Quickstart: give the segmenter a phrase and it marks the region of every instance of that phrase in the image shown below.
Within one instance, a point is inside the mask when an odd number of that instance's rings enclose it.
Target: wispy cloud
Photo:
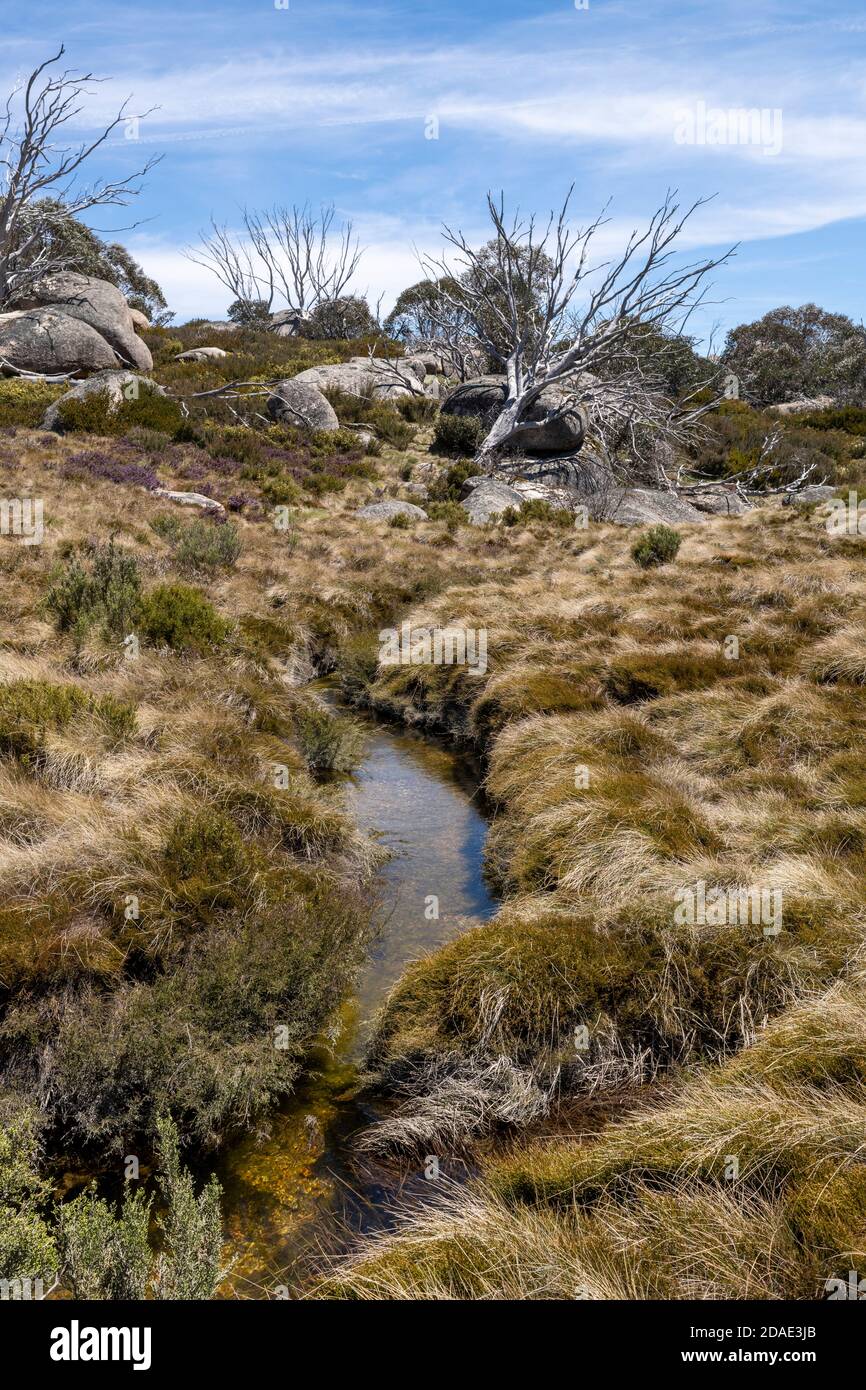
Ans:
[[[106,12],[92,0],[69,0],[61,16],[68,22],[71,60],[111,74],[86,109],[90,122],[107,117],[130,91],[138,108],[157,107],[137,132],[142,148],[167,151],[142,212],[159,220],[132,238],[147,268],[172,287],[172,301],[181,312],[220,313],[226,301],[216,284],[182,258],[180,249],[212,211],[230,222],[243,202],[336,198],[369,243],[363,278],[389,298],[417,274],[412,243],[431,251],[442,217],[482,234],[481,207],[486,188],[503,186],[525,208],[547,209],[574,177],[579,214],[593,216],[611,195],[615,215],[601,238],[608,245],[648,214],[671,185],[686,198],[717,192],[687,230],[686,247],[801,235],[847,219],[866,219],[866,79],[863,60],[866,21],[852,2],[827,0],[818,16],[777,0],[763,0],[759,13],[745,0],[718,7],[681,0],[592,0],[588,12],[551,0],[548,12],[506,0],[467,6],[455,0],[362,6],[291,0],[291,12],[218,0],[192,11],[163,0]],[[757,108],[780,112],[781,147],[772,154],[755,143],[682,143],[675,135],[685,113]],[[12,24],[5,58],[8,76],[45,51],[43,37]],[[137,144],[119,137],[101,158],[134,159]],[[437,140],[426,139],[433,116],[438,121]]]

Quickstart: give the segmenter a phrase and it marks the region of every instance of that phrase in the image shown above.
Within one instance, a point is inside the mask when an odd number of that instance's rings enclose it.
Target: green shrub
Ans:
[[[149,1295],[160,1300],[212,1299],[223,1275],[221,1256],[223,1237],[220,1210],[221,1186],[213,1175],[197,1197],[190,1172],[181,1166],[177,1128],[169,1118],[158,1118],[158,1182],[163,1206],[158,1222],[163,1237],[161,1253],[155,1257],[148,1238],[153,1198],[128,1187],[118,1210],[98,1195],[94,1186],[58,1209],[58,1242],[63,1258],[64,1275],[74,1299],[82,1300],[145,1300]]]
[[[316,771],[346,772],[355,768],[363,755],[364,738],[362,729],[352,721],[338,716],[325,707],[311,704],[296,715],[295,724],[298,741],[302,752],[310,768]]]
[[[45,598],[46,607],[54,616],[60,630],[73,633],[79,643],[91,628],[100,623],[105,637],[121,639],[133,629],[138,612],[140,599],[140,579],[135,555],[116,547],[113,540],[106,545],[98,545],[93,549],[91,566],[88,571],[75,555],[56,571]]]
[[[337,390],[324,392],[343,424],[352,423],[370,426],[379,439],[397,448],[406,448],[415,436],[415,431],[399,411],[387,402],[350,395]]]
[[[50,1186],[39,1174],[39,1117],[36,1109],[10,1095],[0,1098],[0,1278],[12,1281],[40,1279],[49,1287],[60,1263],[51,1232],[43,1216],[45,1204],[50,1194]]]
[[[486,431],[480,417],[439,414],[435,424],[433,447],[436,451],[449,456],[455,457],[474,453],[485,437]]]
[[[658,524],[646,531],[634,544],[631,551],[632,557],[641,568],[648,568],[663,565],[675,559],[682,541],[681,535],[674,529],[664,524]]]
[[[439,408],[437,400],[421,393],[397,399],[397,410],[404,420],[414,423],[420,423],[429,421],[436,417]]]
[[[480,467],[470,459],[463,459],[451,465],[434,480],[429,490],[430,500],[443,502],[454,501],[459,501],[463,486],[468,479],[479,475],[482,471]]]
[[[414,526],[415,522],[414,518],[410,515],[401,511],[391,516],[388,523],[391,528],[409,530]]]
[[[574,518],[568,509],[555,507],[543,498],[526,499],[519,508],[513,507],[506,508],[500,518],[501,524],[507,526],[528,525],[534,522],[540,522],[570,529],[574,523]]]
[[[156,1297],[165,1300],[208,1300],[213,1298],[223,1275],[221,1256],[223,1239],[220,1212],[221,1187],[215,1176],[211,1177],[200,1194],[196,1196],[191,1174],[180,1165],[177,1127],[169,1119],[161,1118],[157,1123],[159,1138],[160,1189],[165,1209],[159,1220],[165,1246],[157,1262]]]
[[[144,426],[136,426],[132,427],[127,433],[125,441],[151,455],[164,453],[171,443],[170,435],[162,431]]]
[[[0,426],[38,427],[47,408],[69,389],[64,384],[54,385],[42,382],[16,378],[0,380]]]
[[[175,561],[180,568],[191,571],[199,570],[214,571],[220,568],[232,568],[243,548],[237,527],[231,522],[218,522],[201,519],[185,524],[172,514],[163,514],[155,518],[151,523],[152,528],[172,546]]]
[[[247,880],[249,865],[244,844],[234,823],[220,813],[205,810],[191,817],[185,815],[177,820],[170,830],[163,853],[163,862],[173,896],[179,903],[195,912],[229,909],[237,905]]]
[[[260,486],[263,499],[274,506],[285,505],[296,505],[303,501],[303,491],[291,478],[279,477],[261,479]]]
[[[311,1044],[345,998],[359,964],[369,932],[369,907],[348,885],[335,892],[335,880],[316,865],[303,870],[286,861],[275,876],[282,897],[262,909],[223,915],[206,930],[193,934],[168,971],[123,983],[112,992],[86,987],[64,1002],[62,1013],[47,1005],[39,1014],[25,1001],[6,1012],[3,1044],[16,1058],[17,1078],[33,1092],[66,1141],[94,1154],[128,1154],[131,1144],[150,1141],[159,1115],[171,1114],[192,1144],[211,1149],[231,1135],[245,1134],[271,1104],[291,1094]],[[277,1026],[288,1027],[288,1047],[283,1051],[273,1046]]]
[[[696,473],[700,477],[722,479],[766,462],[765,446],[768,435],[775,433],[776,441],[770,459],[773,467],[763,480],[763,488],[777,487],[799,476],[804,467],[811,466],[815,479],[846,478],[845,466],[858,449],[855,437],[840,430],[817,425],[826,412],[818,412],[808,417],[808,426],[804,417],[785,417],[782,421],[776,416],[759,412],[738,401],[729,401],[704,417],[707,428],[698,434],[690,447]]]
[[[468,514],[458,502],[453,500],[446,501],[435,501],[427,505],[427,512],[430,519],[434,521],[443,522],[449,532],[453,533],[460,526],[469,524]]]
[[[147,1239],[152,1199],[146,1198],[144,1193],[127,1188],[119,1215],[115,1215],[108,1203],[99,1197],[94,1186],[59,1208],[59,1244],[63,1259],[65,1278],[75,1298],[93,1300],[143,1300],[146,1296],[153,1256]]]
[[[199,590],[181,583],[159,585],[144,595],[141,601],[139,615],[139,628],[146,641],[155,646],[168,646],[177,651],[189,650],[203,653],[222,643],[228,635],[229,625],[216,612],[211,604]]]
[[[107,391],[96,391],[64,402],[58,409],[58,425],[61,430],[113,436],[125,434],[135,427],[141,427],[174,436],[184,422],[177,401],[145,386],[134,399],[124,399],[120,406],[115,405]]]
[[[348,479],[337,477],[328,473],[311,474],[305,481],[305,486],[314,496],[319,497],[327,494],[344,490],[347,484]]]
[[[837,430],[854,435],[866,435],[866,407],[848,406],[840,409],[829,408],[824,410],[803,413],[795,416],[792,423],[802,427],[820,430]]]

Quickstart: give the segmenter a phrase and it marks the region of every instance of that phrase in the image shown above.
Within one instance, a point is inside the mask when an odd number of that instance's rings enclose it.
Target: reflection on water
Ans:
[[[225,1154],[218,1172],[225,1189],[224,1210],[230,1255],[236,1262],[225,1292],[246,1297],[271,1297],[281,1284],[292,1286],[292,1271],[334,1226],[334,1215],[351,1228],[368,1227],[384,1220],[398,1188],[405,1195],[420,1178],[388,1171],[359,1173],[351,1164],[351,1136],[377,1116],[374,1101],[357,1096],[357,1063],[377,1007],[408,962],[430,951],[496,910],[480,873],[487,827],[478,805],[476,781],[456,755],[419,736],[369,721],[366,757],[347,790],[349,807],[357,823],[382,841],[392,855],[380,872],[381,928],[354,998],[344,1009],[333,1037],[323,1040],[311,1061],[309,1078],[272,1122],[270,1137],[263,1141],[248,1137]]]

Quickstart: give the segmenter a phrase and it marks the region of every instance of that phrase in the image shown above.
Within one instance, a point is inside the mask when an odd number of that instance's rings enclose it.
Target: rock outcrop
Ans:
[[[296,309],[289,308],[278,312],[272,315],[268,326],[275,335],[282,337],[293,337],[301,335],[304,324],[308,321],[308,316]]]
[[[572,452],[581,448],[586,430],[586,419],[582,409],[568,401],[565,391],[560,386],[548,386],[526,412],[525,420],[533,422],[531,428],[522,431],[515,444],[527,453],[539,455]],[[463,383],[450,391],[441,406],[442,414],[479,417],[488,428],[498,416],[506,399],[507,388],[504,376],[488,375]]]
[[[750,510],[750,506],[734,489],[722,486],[716,488],[709,488],[690,494],[687,500],[700,511],[716,515],[742,515]]]
[[[138,320],[147,325],[144,316],[130,309],[120,291],[109,282],[73,272],[63,272],[44,277],[34,285],[13,311],[0,315],[0,359],[3,371],[73,376],[123,367],[149,372],[153,365],[150,351],[135,331]]]
[[[87,324],[99,334],[116,354],[116,363],[148,372],[154,367],[150,351],[136,334],[131,311],[122,292],[107,281],[69,271],[49,275],[37,282],[17,307],[24,310],[47,308]]]
[[[525,497],[514,487],[495,478],[486,476],[468,479],[464,489],[465,495],[460,504],[473,524],[483,524],[497,518],[510,506],[519,509]]]
[[[388,360],[354,356],[344,363],[316,366],[302,371],[293,380],[300,383],[309,383],[323,390],[338,390],[351,395],[369,399],[391,400],[411,396],[423,390],[423,377],[402,359]],[[405,377],[411,377],[413,382],[406,382]]]
[[[624,525],[639,525],[665,523],[671,525],[707,521],[709,514],[699,510],[688,501],[665,489],[636,488],[614,488],[603,496],[604,508],[600,519]]]
[[[396,499],[386,499],[369,504],[361,508],[356,514],[358,518],[368,520],[390,520],[393,516],[403,515],[415,520],[427,520],[427,513],[421,508],[409,502]]]
[[[162,488],[155,488],[151,495],[183,506],[189,506],[216,513],[223,513],[225,509],[221,503],[201,493],[180,491]]]
[[[267,401],[267,412],[271,419],[290,425],[311,430],[334,431],[339,428],[339,420],[331,404],[315,384],[295,377],[279,382]]]
[[[66,375],[117,368],[117,357],[107,341],[89,324],[53,308],[40,308],[27,311],[14,311],[0,315],[0,362],[4,371],[28,372],[49,375]]]
[[[175,357],[175,361],[197,361],[223,358],[230,355],[226,350],[216,346],[201,346],[184,351]]]
[[[834,398],[826,395],[820,395],[812,398],[804,397],[786,402],[772,405],[767,408],[769,412],[782,416],[817,411],[830,408],[836,404]]]
[[[782,504],[788,506],[792,505],[807,506],[827,502],[839,495],[839,489],[829,484],[814,484],[805,486],[795,493],[785,494],[782,499]]]

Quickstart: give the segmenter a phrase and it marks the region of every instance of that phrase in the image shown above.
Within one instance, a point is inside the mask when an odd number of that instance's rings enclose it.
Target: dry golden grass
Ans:
[[[358,477],[314,506],[297,505],[288,534],[242,514],[238,564],[206,578],[207,596],[233,629],[221,651],[185,656],[145,647],[135,663],[106,641],[59,638],[42,605],[51,570],[71,549],[113,537],[136,557],[145,588],[178,578],[171,548],[149,523],[169,508],[138,487],[64,479],[59,468],[83,442],[19,433],[14,442],[16,490],[45,497],[46,544],[0,543],[0,681],[55,681],[132,708],[135,729],[114,740],[89,717],[49,731],[36,763],[0,762],[0,940],[15,978],[3,1022],[8,1082],[26,1076],[26,1040],[62,1023],[52,1084],[68,1087],[67,1128],[105,1123],[88,1096],[92,1019],[104,1050],[135,1071],[126,1033],[142,1052],[157,1009],[176,1021],[202,1007],[212,941],[242,974],[261,939],[242,932],[252,923],[286,916],[286,899],[268,897],[277,872],[315,920],[364,876],[371,856],[340,808],[339,791],[314,778],[300,733],[309,676],[337,668],[354,697],[408,721],[471,740],[484,755],[495,814],[488,861],[507,898],[498,917],[409,968],[387,1003],[370,1058],[383,1077],[428,1083],[443,1055],[453,1060],[442,1095],[477,1062],[477,1079],[496,1065],[534,1097],[649,1079],[668,1066],[702,1064],[677,1096],[590,1140],[531,1143],[494,1168],[480,1187],[460,1192],[364,1252],[322,1291],[350,1297],[811,1297],[844,1253],[863,1249],[862,982],[836,986],[864,947],[866,823],[862,697],[866,569],[859,547],[832,541],[816,518],[771,503],[748,516],[687,528],[675,565],[643,572],[630,559],[631,534],[622,528],[477,530],[428,523],[403,531],[353,517],[375,484]],[[236,833],[246,868],[227,874],[239,936],[213,908],[179,901],[161,858],[174,829],[204,807]],[[486,628],[490,667],[483,677],[454,666],[376,671],[376,632],[407,618],[414,626]],[[784,892],[784,930],[768,939],[759,927],[674,923],[674,894],[701,880],[729,890],[761,885]],[[189,1041],[194,1084],[211,1084],[214,1041],[244,1068],[251,1058],[210,1022]],[[168,972],[150,999],[137,972],[139,961],[185,962],[190,990],[179,1004]],[[247,1119],[292,1082],[303,1037],[288,1082],[264,1068],[240,1104]],[[132,936],[115,908],[134,882],[151,908],[151,923]],[[397,495],[402,455],[385,447],[377,480]],[[264,770],[274,760],[289,766],[292,796],[280,802]],[[344,921],[328,924],[330,949],[349,957],[358,942]],[[304,914],[280,950],[316,938]],[[323,1016],[351,971],[321,988]],[[591,1054],[574,1055],[576,1026],[590,1028]],[[720,1168],[734,1153],[743,1180],[728,1185]],[[208,1112],[200,1129],[210,1140],[225,1118]],[[244,1011],[231,974],[231,1010]]]
[[[662,1100],[594,1136],[533,1140],[487,1168],[485,1181],[448,1192],[424,1211],[407,1214],[395,1232],[363,1244],[358,1253],[335,1269],[318,1291],[321,1296],[359,1298],[607,1299],[698,1298],[809,1299],[824,1296],[826,1280],[843,1276],[866,1256],[866,1089],[866,976],[861,973],[794,1007],[762,1033],[760,1040],[721,1067],[696,1074],[674,1099]]]

